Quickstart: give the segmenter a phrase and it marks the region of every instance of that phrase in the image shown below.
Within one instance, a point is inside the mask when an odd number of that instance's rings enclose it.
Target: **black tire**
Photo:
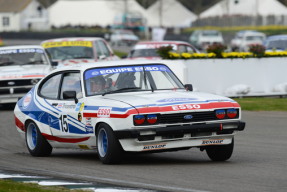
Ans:
[[[99,158],[103,164],[119,164],[123,160],[124,152],[121,145],[118,140],[115,136],[112,129],[111,130],[110,126],[104,123],[101,123],[98,128],[97,131],[97,144],[98,154]],[[106,139],[104,139],[104,135],[106,135]]]
[[[32,121],[29,121],[27,124],[26,128],[25,137],[27,147],[31,155],[36,157],[40,157],[49,156],[51,153],[53,148],[51,146],[45,138],[44,138],[36,124]],[[33,140],[33,134],[35,135],[36,133],[36,140],[37,141]]]
[[[232,155],[234,146],[234,137],[232,140],[232,143],[227,145],[218,145],[210,146],[206,147],[206,150],[207,154],[212,161],[225,161],[229,159]]]

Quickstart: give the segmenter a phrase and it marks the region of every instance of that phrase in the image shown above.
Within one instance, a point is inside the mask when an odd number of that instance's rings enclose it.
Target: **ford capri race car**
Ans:
[[[98,61],[104,61],[119,60],[119,58],[115,55],[110,47],[103,38],[85,37],[74,37],[72,38],[64,38],[52,39],[44,41],[41,44],[47,51],[51,57],[54,62],[58,62],[58,68],[65,66],[70,65],[81,63],[86,63]]]
[[[161,152],[188,149],[193,147],[205,150],[210,158],[215,161],[225,161],[231,157],[234,144],[234,135],[239,131],[244,130],[245,123],[241,121],[241,110],[239,104],[228,98],[211,94],[196,92],[192,92],[192,85],[183,85],[174,74],[165,64],[148,61],[131,61],[124,60],[120,61],[101,62],[63,67],[52,72],[39,82],[33,89],[17,102],[14,112],[17,130],[26,142],[28,150],[32,156],[47,156],[51,154],[53,148],[68,148],[92,150],[97,150],[100,160],[105,164],[120,163],[126,152]]]
[[[0,48],[0,104],[16,103],[19,97],[22,97],[32,89],[38,82],[40,80],[51,71],[53,70],[52,65],[45,51],[41,46],[33,45],[29,45],[25,46],[8,46]]]

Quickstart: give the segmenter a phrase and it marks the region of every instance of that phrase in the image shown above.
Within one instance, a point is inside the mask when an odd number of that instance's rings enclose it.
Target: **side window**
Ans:
[[[188,46],[186,46],[188,54],[189,53],[196,53],[196,52],[192,47]]]
[[[75,73],[68,73],[64,74],[64,76],[61,88],[61,93],[60,98],[63,99],[63,92],[66,91],[76,91],[77,97],[77,98],[81,98],[82,97],[81,82],[80,73],[79,73],[73,72]]]
[[[183,53],[183,52],[187,52],[186,47],[185,45],[179,45],[178,48],[178,52]]]
[[[102,48],[103,54],[107,57],[111,56],[110,55],[110,53],[106,45],[103,41],[99,41],[100,47]]]
[[[58,92],[61,78],[61,74],[57,74],[59,75],[56,75],[52,77],[46,81],[45,82],[41,88],[40,93],[43,96],[48,98],[57,99],[58,97]]]
[[[95,45],[97,56],[98,59],[99,57],[99,56],[103,55],[101,51],[101,49],[99,45],[98,41],[95,41]]]

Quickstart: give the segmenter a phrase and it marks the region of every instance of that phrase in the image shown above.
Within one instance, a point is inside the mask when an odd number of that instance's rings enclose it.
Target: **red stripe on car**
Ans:
[[[62,138],[50,135],[43,133],[42,134],[47,140],[58,141],[56,142],[67,143],[77,143],[85,141],[89,139],[91,137],[75,138]]]

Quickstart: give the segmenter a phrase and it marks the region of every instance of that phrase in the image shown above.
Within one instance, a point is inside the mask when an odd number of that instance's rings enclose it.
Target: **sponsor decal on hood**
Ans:
[[[182,102],[180,101],[184,102],[198,100],[197,98],[166,98],[168,99],[164,99],[156,101],[157,102]]]

